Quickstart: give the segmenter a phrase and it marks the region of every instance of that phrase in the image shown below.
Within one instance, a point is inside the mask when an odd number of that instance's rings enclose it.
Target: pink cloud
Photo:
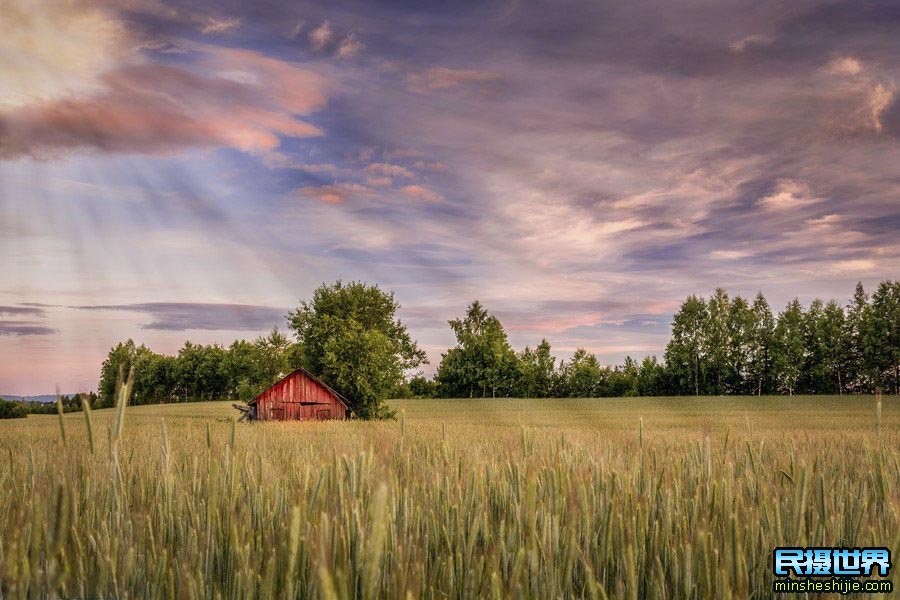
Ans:
[[[386,151],[383,153],[384,157],[388,159],[405,158],[415,158],[420,157],[424,155],[424,153],[420,151],[412,149],[399,149],[391,151]]]
[[[453,69],[442,67],[435,67],[420,73],[410,74],[407,78],[407,83],[410,90],[419,93],[450,89],[463,84],[492,82],[499,79],[499,75],[488,72],[471,70]]]
[[[418,185],[408,185],[401,188],[400,191],[404,194],[410,197],[431,202],[437,202],[443,200],[443,197],[439,194],[425,187]]]
[[[434,162],[428,163],[422,160],[418,160],[411,166],[419,170],[425,170],[442,172],[447,170],[447,166],[440,162]]]
[[[105,5],[114,10],[151,16],[157,18],[189,24],[202,33],[208,35],[219,34],[239,27],[242,23],[242,19],[221,14],[208,13],[184,7],[178,7],[160,0],[102,0],[96,4]]]
[[[370,197],[375,193],[372,189],[358,184],[348,183],[335,184],[319,186],[310,186],[298,189],[297,193],[307,197],[313,198],[328,203],[337,204],[345,202],[349,199],[356,197]]]
[[[393,182],[390,177],[370,176],[366,178],[367,185],[375,187],[390,187]]]
[[[328,84],[321,76],[291,63],[270,58],[248,50],[201,47],[200,58],[186,67],[146,64],[122,66],[102,75],[100,92],[84,98],[46,101],[0,111],[0,157],[42,156],[66,150],[89,149],[104,152],[171,154],[190,148],[232,147],[249,152],[271,150],[280,146],[280,137],[315,137],[323,134],[317,127],[298,118],[325,105]]]
[[[391,177],[395,177],[412,178],[414,175],[410,170],[402,166],[386,163],[372,163],[365,168],[365,172]]]

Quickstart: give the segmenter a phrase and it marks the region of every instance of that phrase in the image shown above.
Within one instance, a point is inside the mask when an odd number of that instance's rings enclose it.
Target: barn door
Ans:
[[[316,420],[329,420],[331,417],[331,413],[330,409],[322,409],[316,410]]]

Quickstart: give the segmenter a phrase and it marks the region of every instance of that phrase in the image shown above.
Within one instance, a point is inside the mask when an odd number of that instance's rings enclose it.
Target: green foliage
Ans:
[[[819,322],[815,324],[813,329],[815,333],[813,342],[817,344],[816,355],[820,361],[817,367],[819,378],[826,387],[824,391],[834,393],[843,393],[848,361],[848,352],[847,341],[844,334],[846,323],[846,319],[843,309],[832,299],[825,306]],[[824,382],[831,381],[832,386]]]
[[[0,419],[14,419],[27,417],[28,413],[28,409],[22,403],[18,402],[8,401],[0,398]]]
[[[702,353],[706,359],[706,374],[713,394],[724,394],[729,377],[729,350],[731,346],[730,307],[730,301],[727,292],[719,287],[707,303],[707,316],[702,333]]]
[[[420,375],[418,375],[409,379],[408,388],[410,397],[415,398],[431,398],[435,397],[437,390],[437,386],[435,382]]]
[[[551,355],[551,348],[549,342],[543,338],[541,342],[534,350],[527,346],[518,356],[518,384],[516,388],[517,395],[523,397],[543,398],[555,396],[559,377],[556,371],[556,358]]]
[[[227,348],[186,343],[176,356],[162,356],[129,340],[113,347],[102,367],[97,407],[112,407],[118,372],[135,368],[134,404],[196,400],[249,399],[298,366],[304,366],[351,400],[356,415],[367,418],[390,416],[382,401],[389,397],[591,397],[684,394],[698,395],[871,393],[877,385],[889,392],[900,393],[900,282],[883,281],[870,299],[860,283],[846,308],[833,301],[814,300],[806,310],[796,298],[775,318],[765,297],[759,292],[751,303],[720,288],[708,300],[691,294],[673,316],[671,337],[661,363],[652,355],[638,362],[627,356],[622,366],[606,366],[583,348],[568,361],[557,361],[547,340],[515,354],[500,321],[476,300],[468,308],[464,317],[448,321],[458,343],[444,354],[433,380],[417,375],[406,382],[402,376],[426,360],[396,315],[399,307],[392,294],[362,283],[323,285],[288,318],[297,343],[276,330],[253,341],[237,340]]]
[[[773,365],[774,354],[773,352],[775,321],[768,303],[762,293],[758,293],[751,307],[749,317],[749,330],[746,341],[747,345],[746,353],[747,357],[747,386],[749,393],[761,395],[772,391]]]
[[[703,336],[710,330],[707,326],[709,315],[707,304],[702,298],[692,295],[687,298],[673,318],[671,338],[665,352],[665,360],[673,380],[673,388],[679,393],[700,395],[702,389],[706,392],[706,349],[710,346]]]
[[[900,282],[883,281],[878,287],[871,300],[868,322],[864,328],[863,353],[877,384],[900,395]]]
[[[851,303],[846,308],[846,313],[843,334],[846,352],[846,368],[848,373],[847,384],[851,390],[857,392],[869,389],[872,385],[872,369],[867,365],[866,346],[866,339],[870,323],[869,314],[869,299],[861,283],[858,283]]]
[[[114,406],[119,369],[127,373],[134,366],[135,380],[132,403],[137,405],[161,402],[178,402],[235,399],[249,400],[283,376],[299,366],[295,344],[275,328],[271,333],[253,341],[237,340],[227,348],[216,345],[203,345],[186,342],[175,357],[155,353],[143,345],[137,346],[131,339],[112,348],[102,366],[97,407],[101,408]]]
[[[857,285],[853,300],[845,309],[833,300],[825,303],[816,298],[805,311],[796,298],[775,319],[765,298],[759,293],[750,306],[740,295],[731,300],[724,290],[718,289],[709,301],[693,296],[688,297],[674,317],[671,338],[666,350],[665,376],[670,390],[677,393],[716,394],[816,393],[820,394],[869,393],[877,386],[900,394],[900,282],[884,281],[870,301],[861,284]]]
[[[378,286],[355,282],[345,284],[339,281],[331,285],[323,285],[316,290],[310,302],[303,301],[297,310],[289,314],[289,323],[297,338],[304,366],[350,400],[353,413],[358,417],[367,419],[392,417],[392,413],[383,402],[402,383],[404,372],[426,362],[425,353],[419,349],[396,314],[400,307],[393,294],[382,291]]]
[[[570,397],[593,397],[600,396],[606,373],[594,354],[589,353],[583,348],[578,348],[571,360],[562,364],[560,370],[560,383],[559,388],[563,396]]]
[[[774,337],[776,379],[781,391],[793,395],[795,391],[802,372],[806,351],[805,325],[802,307],[796,298],[787,305],[783,312],[779,314]]]
[[[508,341],[506,333],[498,319],[487,311],[477,299],[468,308],[464,318],[452,320],[448,322],[457,339],[457,346],[445,353],[436,375],[436,381],[441,395],[451,397],[478,396],[485,397],[509,396],[515,393],[517,373],[517,358]]]
[[[668,394],[668,384],[665,367],[657,361],[656,356],[647,356],[643,360],[635,372],[634,387],[634,396],[658,396]]]
[[[26,418],[29,414],[44,415],[57,414],[57,403],[25,402],[4,400],[0,397],[0,419]],[[59,403],[64,413],[82,411],[82,399],[92,405],[97,399],[97,395],[92,392],[88,394],[77,394],[70,396],[63,395],[59,397]]]

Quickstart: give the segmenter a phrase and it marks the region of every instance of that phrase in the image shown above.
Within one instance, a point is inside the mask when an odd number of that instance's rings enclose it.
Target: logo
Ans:
[[[885,547],[850,548],[842,547],[778,547],[773,552],[773,572],[776,577],[772,590],[777,593],[818,592],[834,592],[843,594],[858,593],[889,593],[893,591],[893,582],[882,578],[887,576],[892,566],[890,550]],[[860,581],[858,577],[879,578]]]
[[[830,576],[870,576],[877,567],[879,577],[886,577],[891,567],[890,550],[885,548],[799,548],[784,547],[774,549],[774,575],[785,576],[823,577]]]

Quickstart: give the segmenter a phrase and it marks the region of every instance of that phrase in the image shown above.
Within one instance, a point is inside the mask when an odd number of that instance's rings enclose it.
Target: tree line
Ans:
[[[499,396],[543,397],[595,397],[599,396],[817,394],[871,393],[877,387],[900,394],[900,281],[883,281],[870,298],[860,283],[847,306],[816,299],[805,309],[796,298],[775,316],[761,292],[751,302],[719,288],[708,298],[690,295],[673,316],[672,333],[661,362],[653,355],[638,361],[628,356],[620,366],[604,366],[586,349],[578,349],[570,360],[557,362],[547,341],[515,354],[500,322],[477,301],[470,306],[464,318],[448,322],[457,339],[457,345],[444,354],[432,381],[418,376],[408,383],[410,395],[446,397]]]
[[[675,315],[672,324],[672,336],[664,354],[671,392],[686,394],[824,394],[869,393],[877,387],[900,394],[898,371],[900,364],[900,282],[883,281],[870,298],[859,283],[849,304],[842,306],[833,300],[826,303],[816,298],[806,309],[795,298],[775,317],[761,292],[750,302],[739,296],[732,298],[720,288],[708,299],[690,295]]]
[[[17,401],[0,398],[0,419],[8,419],[25,418],[30,414],[56,414],[58,410],[56,403],[32,402]],[[88,393],[79,393],[71,396],[63,395],[58,398],[64,413],[75,412],[82,410],[82,401],[86,401],[91,407],[97,403],[97,395],[93,392]]]
[[[427,360],[397,316],[400,307],[393,295],[372,284],[338,282],[322,286],[286,318],[291,338],[277,330],[251,341],[238,340],[227,346],[186,343],[174,357],[158,354],[129,340],[112,348],[101,369],[97,406],[112,406],[119,369],[135,369],[133,400],[136,404],[252,398],[287,373],[301,365],[353,401],[357,416],[382,417],[390,414],[383,401],[389,397],[578,397],[737,394],[821,394],[870,393],[877,385],[892,393],[900,392],[900,282],[883,281],[869,298],[860,283],[848,305],[815,300],[805,309],[796,298],[775,315],[761,293],[751,301],[719,289],[708,298],[688,296],[672,319],[672,334],[661,361],[654,355],[638,360],[627,356],[621,365],[603,365],[594,354],[581,347],[569,360],[557,360],[547,340],[516,353],[499,319],[476,300],[461,317],[448,322],[457,344],[442,355],[434,377],[407,376]]]
[[[135,377],[131,403],[139,404],[225,400],[235,398],[250,399],[299,364],[300,353],[296,343],[275,328],[271,333],[253,340],[236,340],[226,347],[217,344],[205,345],[186,342],[174,356],[155,353],[144,345],[137,345],[130,339],[113,347],[102,365],[98,391],[98,408],[113,406],[120,369],[127,373],[133,368]]]
[[[300,367],[309,370],[353,402],[354,415],[364,418],[390,417],[392,413],[383,401],[404,386],[404,373],[424,363],[426,358],[395,314],[400,308],[393,294],[382,291],[378,286],[355,282],[347,284],[339,282],[317,288],[312,298],[287,315],[288,328],[294,335],[292,340],[277,329],[252,341],[237,340],[227,347],[186,342],[175,356],[160,355],[129,340],[113,347],[102,365],[98,393],[99,407],[112,407],[120,374],[134,369],[133,403],[208,401],[231,399],[250,400],[285,375]]]

